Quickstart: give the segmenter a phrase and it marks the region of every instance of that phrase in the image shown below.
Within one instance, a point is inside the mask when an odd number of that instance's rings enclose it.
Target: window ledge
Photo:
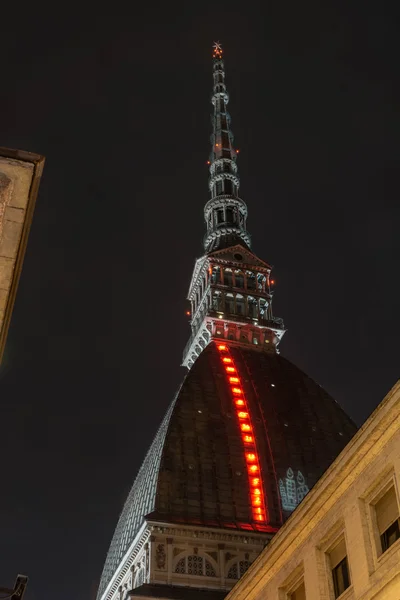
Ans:
[[[379,567],[391,558],[393,554],[400,550],[400,538],[399,538],[384,552],[377,556],[376,565],[376,569],[381,568]]]
[[[354,592],[353,587],[351,584],[341,595],[336,598],[336,600],[351,600],[353,597],[354,599]]]

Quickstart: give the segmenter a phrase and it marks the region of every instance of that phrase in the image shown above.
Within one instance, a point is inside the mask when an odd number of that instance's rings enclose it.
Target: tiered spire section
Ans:
[[[213,131],[211,137],[210,173],[209,186],[211,197],[204,210],[207,231],[204,241],[204,247],[206,252],[240,243],[250,247],[250,237],[246,230],[247,208],[245,202],[238,197],[240,181],[238,176],[236,163],[237,153],[233,146],[234,137],[230,128],[230,116],[227,110],[229,98],[225,83],[225,72],[221,45],[216,41],[213,51],[213,94],[211,100],[214,109],[212,118],[213,124]]]
[[[233,344],[274,353],[284,333],[283,321],[272,314],[272,282],[270,278],[271,267],[250,251],[250,237],[246,229],[247,205],[238,197],[239,185],[236,160],[237,153],[233,146],[233,135],[230,128],[230,117],[227,111],[229,97],[225,85],[225,75],[221,44],[215,42],[213,52],[213,73],[214,83],[212,99],[214,110],[213,116],[212,149],[210,159],[210,174],[209,185],[211,196],[204,209],[207,231],[204,241],[205,255],[196,261],[188,296],[191,303],[191,321],[192,335],[184,351],[183,365],[190,368],[204,348],[213,340],[226,340]]]

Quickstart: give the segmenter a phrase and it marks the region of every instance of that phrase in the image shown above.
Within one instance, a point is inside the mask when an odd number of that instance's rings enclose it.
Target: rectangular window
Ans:
[[[346,547],[344,538],[333,548],[329,554],[331,568],[334,588],[335,598],[338,598],[350,585],[350,578],[348,564]]]
[[[376,520],[381,544],[381,550],[383,554],[396,540],[400,538],[399,517],[399,510],[396,495],[395,488],[391,487],[378,501],[375,505]]]
[[[289,596],[290,600],[306,600],[305,590],[305,586],[303,581],[293,592],[291,592]]]

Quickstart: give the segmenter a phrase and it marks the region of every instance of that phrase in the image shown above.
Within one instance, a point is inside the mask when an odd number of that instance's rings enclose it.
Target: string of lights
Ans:
[[[249,410],[245,396],[232,354],[227,344],[217,344],[220,355],[227,377],[241,434],[246,462],[250,493],[250,501],[253,520],[258,523],[267,523],[268,519],[267,509],[264,497],[263,486],[255,437]]]

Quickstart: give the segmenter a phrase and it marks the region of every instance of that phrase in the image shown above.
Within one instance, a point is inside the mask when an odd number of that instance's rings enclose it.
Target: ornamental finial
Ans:
[[[213,43],[213,58],[217,59],[221,59],[222,57],[222,47],[219,41]]]

